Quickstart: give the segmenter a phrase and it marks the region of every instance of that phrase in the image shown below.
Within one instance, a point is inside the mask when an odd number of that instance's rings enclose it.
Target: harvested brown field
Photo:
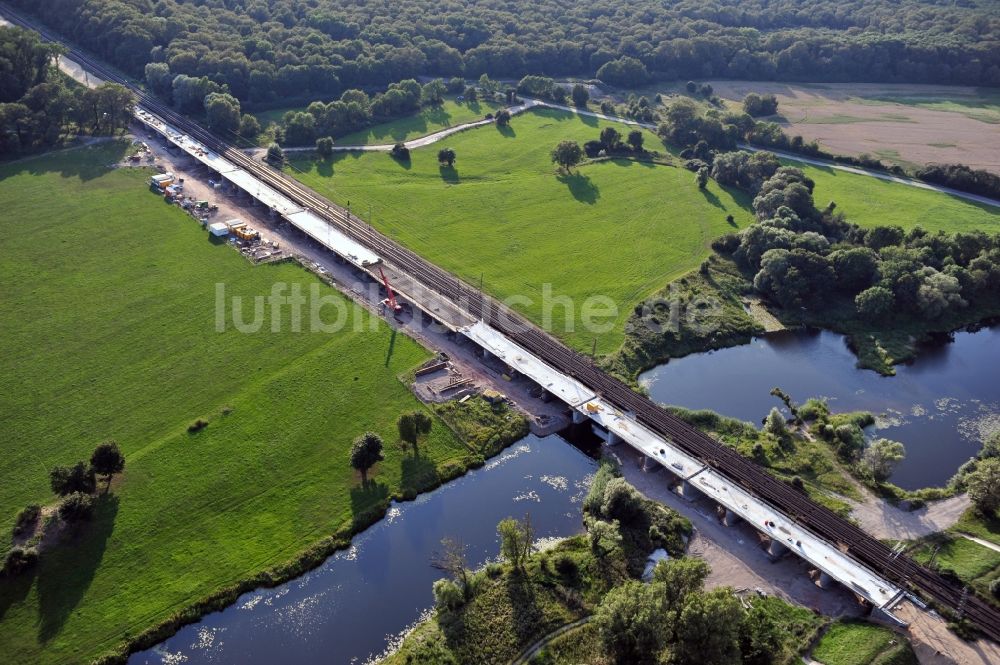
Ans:
[[[711,81],[717,95],[726,100],[737,104],[750,92],[775,94],[779,101],[779,114],[774,117],[791,135],[800,134],[807,140],[817,140],[823,148],[833,153],[854,155],[866,153],[906,167],[931,163],[959,163],[1000,173],[1000,92],[969,87],[895,84],[791,84],[771,82]]]

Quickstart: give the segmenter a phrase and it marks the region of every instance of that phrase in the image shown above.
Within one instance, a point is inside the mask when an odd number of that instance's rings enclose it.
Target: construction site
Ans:
[[[827,587],[835,583],[888,621],[900,623],[892,611],[907,598],[920,602],[904,586],[880,574],[864,559],[875,555],[880,570],[897,562],[909,566],[898,550],[885,549],[877,555],[869,546],[870,536],[855,528],[853,535],[819,536],[823,531],[840,532],[840,518],[822,515],[823,510],[807,501],[790,516],[773,506],[786,499],[760,496],[785,486],[736,455],[725,455],[750,474],[734,484],[715,457],[727,450],[605,376],[496,304],[374,233],[369,226],[310,194],[305,198],[327,219],[316,229],[317,215],[305,205],[295,203],[273,188],[254,179],[242,168],[235,167],[194,139],[142,110],[137,118],[209,168],[220,168],[223,177],[265,207],[273,220],[282,217],[317,244],[335,252],[335,263],[350,265],[353,278],[366,275],[380,285],[379,294],[368,300],[381,314],[404,326],[403,293],[411,307],[421,309],[421,316],[409,316],[410,326],[444,329],[444,336],[470,341],[487,360],[495,363],[497,378],[511,385],[520,376],[528,379],[524,392],[538,395],[530,401],[559,403],[574,423],[590,422],[594,432],[612,446],[624,442],[643,453],[642,468],[666,468],[677,478],[680,494],[690,497],[708,496],[724,508],[726,524],[744,520],[761,533],[769,555],[777,559],[790,550],[809,563],[817,584]],[[441,398],[467,389],[466,376],[443,359],[423,374],[424,396]],[[395,257],[391,266],[354,238],[364,235],[372,247]],[[532,423],[549,425],[555,421],[533,413]],[[269,174],[263,179],[281,187],[285,185]],[[490,387],[497,398],[511,391]],[[928,589],[943,590],[937,581],[928,581]],[[356,285],[350,290],[356,294],[368,287]],[[854,550],[868,553],[859,560],[853,554]],[[229,153],[239,161],[247,161],[246,156]],[[803,518],[812,523],[811,529],[802,527]],[[333,218],[343,224],[334,230]],[[804,502],[800,494],[792,504]],[[548,362],[564,365],[558,369]]]

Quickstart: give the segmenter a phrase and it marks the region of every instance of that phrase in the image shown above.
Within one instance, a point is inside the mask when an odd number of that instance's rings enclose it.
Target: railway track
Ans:
[[[597,369],[588,358],[568,348],[508,308],[378,232],[296,180],[257,161],[169,107],[83,52],[70,48],[70,57],[102,78],[128,86],[135,93],[142,108],[195,139],[369,247],[383,259],[458,304],[552,366],[579,381],[680,448],[736,482],[819,537],[843,549],[872,570],[902,587],[920,592],[942,606],[960,612],[990,638],[1000,643],[1000,611],[906,556],[900,555],[850,522],[814,502],[789,485],[774,478],[761,467],[659,407],[618,380]],[[52,41],[63,41],[43,27],[18,17],[11,21],[37,31]]]

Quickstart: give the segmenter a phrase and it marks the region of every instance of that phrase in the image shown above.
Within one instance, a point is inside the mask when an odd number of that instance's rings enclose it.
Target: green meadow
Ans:
[[[386,144],[412,140],[453,126],[483,119],[487,113],[495,112],[500,106],[492,102],[481,101],[471,103],[448,97],[442,104],[421,109],[418,113],[335,138],[336,144],[353,145]],[[304,111],[306,107],[300,106],[262,111],[255,114],[264,129],[271,122],[280,123],[285,113],[292,111]]]
[[[410,162],[397,161],[383,153],[340,153],[325,161],[297,154],[288,168],[295,176],[417,252],[499,298],[509,300],[513,306],[578,349],[606,353],[617,351],[623,339],[623,326],[630,309],[669,282],[693,270],[709,255],[711,239],[746,226],[752,218],[747,194],[712,183],[702,192],[675,155],[670,165],[619,159],[587,163],[568,174],[557,173],[548,153],[561,140],[592,141],[609,122],[545,108],[513,117],[510,128],[488,126],[471,129],[411,152]],[[897,224],[909,229],[917,225],[929,230],[1000,232],[1000,210],[948,195],[827,168],[793,162],[816,181],[815,196],[820,208],[832,199],[850,220],[864,226]],[[587,328],[579,315],[585,300],[603,295],[615,303],[618,317],[590,319],[607,325]],[[369,129],[368,142],[379,142],[389,135],[408,136],[407,124],[415,119],[404,119]],[[578,315],[567,320],[562,305],[543,306],[543,293],[571,298]],[[436,153],[448,146],[458,155],[453,169],[439,165]],[[646,148],[672,157],[655,135],[644,130]],[[623,135],[633,128],[617,124]],[[734,215],[735,224],[725,222],[728,214]]]
[[[577,348],[591,351],[596,337],[598,353],[614,352],[623,341],[623,325],[632,307],[670,281],[696,268],[709,255],[711,240],[750,222],[746,196],[710,183],[706,190],[698,190],[694,174],[678,166],[619,159],[586,164],[568,174],[557,173],[549,152],[563,138],[583,142],[597,138],[606,121],[555,110],[537,110],[513,117],[510,128],[488,126],[467,130],[432,145],[411,151],[411,161],[402,163],[383,153],[347,153],[322,161],[296,156],[290,166],[300,180],[372,222],[374,226],[436,263],[505,300],[540,324],[546,320],[543,293],[571,298],[579,314],[587,298],[604,296],[593,312],[606,312],[605,302],[614,302],[619,315],[592,320],[604,324],[600,332],[584,330],[578,317],[567,322],[563,305],[550,307],[551,330]],[[457,152],[454,168],[438,165],[437,152],[447,146]],[[653,133],[645,132],[645,147],[662,152],[662,145]],[[731,226],[725,219],[730,213],[736,219]],[[617,125],[624,135],[632,128]]]
[[[826,167],[822,167],[789,160],[781,160],[786,164],[800,168],[815,182],[814,197],[818,208],[822,208],[830,201],[836,202],[838,211],[843,212],[848,220],[865,227],[881,225],[897,225],[907,229],[919,226],[928,231],[965,232],[981,230],[991,233],[1000,232],[1000,207],[977,203],[947,194]]]
[[[0,554],[7,549],[14,516],[28,503],[53,504],[47,473],[52,466],[86,459],[99,441],[116,438],[127,457],[125,472],[99,501],[94,521],[44,551],[33,573],[0,581],[0,650],[6,663],[85,663],[222,588],[289,561],[326,537],[347,534],[379,513],[388,497],[417,492],[466,464],[470,452],[439,419],[417,457],[400,447],[394,421],[402,411],[423,408],[397,377],[429,357],[422,347],[347,304],[336,292],[293,263],[253,267],[236,252],[211,242],[196,222],[147,191],[148,171],[107,169],[126,149],[122,144],[104,144],[0,165],[0,223],[5,245],[0,257],[0,337],[7,352],[0,357],[0,529]],[[286,307],[277,332],[271,333],[269,318],[259,333],[215,332],[216,284],[224,284],[228,296],[267,296],[275,282],[298,283],[307,294],[312,285],[347,308],[349,327],[338,333],[293,332]],[[380,433],[386,441],[385,457],[364,489],[348,463],[351,440],[368,429]],[[187,427],[199,417],[210,423],[193,435]]]

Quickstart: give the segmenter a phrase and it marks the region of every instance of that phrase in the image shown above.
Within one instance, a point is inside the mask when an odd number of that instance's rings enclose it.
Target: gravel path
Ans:
[[[949,528],[957,522],[970,504],[968,496],[964,494],[930,503],[925,507],[915,511],[909,512],[900,509],[883,499],[874,496],[864,489],[866,500],[863,502],[851,502],[854,507],[852,515],[864,530],[879,539],[910,540],[923,537]]]

